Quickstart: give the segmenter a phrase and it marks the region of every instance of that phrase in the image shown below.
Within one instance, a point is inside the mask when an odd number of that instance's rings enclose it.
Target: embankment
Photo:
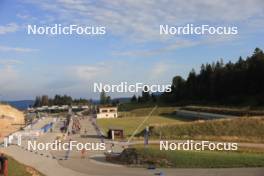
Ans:
[[[24,113],[14,108],[9,105],[0,105],[0,141],[2,141],[3,137],[13,132],[14,131],[18,130],[24,123]]]

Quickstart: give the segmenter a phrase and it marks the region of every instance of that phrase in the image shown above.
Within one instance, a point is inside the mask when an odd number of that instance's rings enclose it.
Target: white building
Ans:
[[[100,118],[117,118],[118,116],[118,114],[117,107],[99,107],[98,114],[97,112],[97,116],[98,120]]]
[[[89,106],[83,106],[80,108],[85,109],[89,109]]]

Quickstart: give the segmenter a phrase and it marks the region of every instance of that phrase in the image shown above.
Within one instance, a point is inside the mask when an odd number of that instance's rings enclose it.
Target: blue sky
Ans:
[[[263,36],[264,18],[264,4],[262,0],[218,0],[214,1],[208,0],[191,0],[187,2],[176,0],[112,0],[44,0],[40,1],[30,0],[0,0],[0,100],[10,100],[33,99],[36,95],[47,94],[51,97],[55,94],[68,94],[74,97],[98,98],[98,94],[92,92],[92,86],[94,82],[100,82],[114,84],[124,81],[132,84],[136,82],[166,84],[171,82],[173,76],[178,75],[185,77],[192,68],[198,69],[202,63],[212,62],[221,58],[225,61],[234,61],[240,56],[245,57],[252,54],[255,47],[264,48]],[[29,24],[34,25],[51,26],[55,24],[101,25],[106,27],[107,34],[100,36],[79,36],[75,35],[67,36],[51,36],[27,35],[27,28]],[[159,25],[164,24],[175,26],[181,26],[190,23],[197,25],[206,24],[216,26],[238,26],[238,35],[206,35],[198,37],[194,35],[184,36],[159,36]],[[110,94],[114,97],[130,96],[131,94],[124,93],[122,94]]]

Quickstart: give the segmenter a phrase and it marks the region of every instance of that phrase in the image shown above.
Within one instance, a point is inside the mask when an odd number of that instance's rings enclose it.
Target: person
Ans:
[[[1,152],[0,159],[0,174],[3,174],[3,162],[4,164],[3,158],[3,154]]]
[[[81,151],[81,158],[84,159],[85,157],[85,151],[84,147]]]
[[[2,152],[0,155],[0,174],[4,174],[4,170],[5,168],[4,169],[5,161],[7,159]]]

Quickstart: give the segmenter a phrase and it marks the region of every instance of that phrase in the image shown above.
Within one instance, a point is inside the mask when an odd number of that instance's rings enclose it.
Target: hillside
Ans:
[[[259,142],[264,143],[264,117],[239,117],[241,118],[227,119],[222,119],[202,121],[198,121],[187,123],[181,124],[177,124],[153,126],[151,129],[151,137],[156,138],[162,137],[162,139],[185,139],[208,140],[212,140],[231,141],[254,142]]]
[[[24,116],[23,112],[20,111],[14,108],[9,105],[0,105],[0,139],[1,141],[3,137],[8,134],[19,129],[20,125],[17,124],[24,124]]]

